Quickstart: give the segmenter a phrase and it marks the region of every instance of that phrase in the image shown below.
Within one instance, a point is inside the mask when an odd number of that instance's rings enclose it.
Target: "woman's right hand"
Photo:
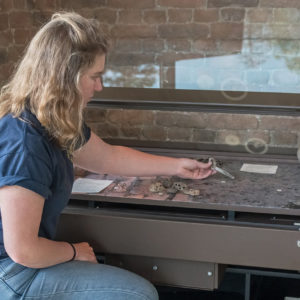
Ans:
[[[73,246],[75,247],[76,253],[74,260],[84,261],[88,261],[94,263],[98,263],[94,252],[92,247],[86,242],[82,242],[80,243],[74,243]]]

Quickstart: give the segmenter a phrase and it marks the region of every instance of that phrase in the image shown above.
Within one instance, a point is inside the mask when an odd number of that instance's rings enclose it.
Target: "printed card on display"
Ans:
[[[110,180],[104,180],[85,178],[79,178],[74,181],[74,182],[72,190],[72,193],[98,193],[104,189],[108,186],[114,181]]]
[[[276,174],[278,167],[277,165],[268,165],[254,164],[250,164],[244,163],[241,168],[240,171],[253,173],[270,174]]]

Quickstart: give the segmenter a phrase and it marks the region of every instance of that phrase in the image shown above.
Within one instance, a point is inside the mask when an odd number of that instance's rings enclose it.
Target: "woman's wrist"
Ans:
[[[177,161],[175,173],[174,175],[177,176],[181,177],[182,175],[182,173],[185,168],[186,162],[185,163],[186,159],[184,158],[177,158]]]
[[[77,252],[76,254],[76,249],[74,245],[72,243],[68,242],[67,243],[72,247],[73,251],[73,255],[72,258],[68,261],[72,261],[75,259]]]

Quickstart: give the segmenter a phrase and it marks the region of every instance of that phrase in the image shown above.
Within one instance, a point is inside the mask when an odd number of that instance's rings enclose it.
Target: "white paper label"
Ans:
[[[74,181],[74,182],[72,190],[72,193],[98,193],[104,189],[108,186],[114,181],[110,180],[104,180],[85,178],[79,178]]]
[[[254,173],[271,174],[276,174],[278,166],[276,165],[268,165],[254,164],[250,164],[244,163],[241,168],[240,171]]]

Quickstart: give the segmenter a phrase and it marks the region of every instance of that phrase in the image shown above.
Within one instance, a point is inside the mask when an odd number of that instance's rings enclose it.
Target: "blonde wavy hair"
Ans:
[[[94,63],[96,56],[106,54],[108,47],[108,41],[107,37],[96,20],[87,19],[74,12],[61,12],[53,15],[50,21],[41,28],[32,39],[10,82],[1,89],[0,100],[0,118],[9,113],[18,118],[26,106],[37,118],[48,133],[71,158],[75,148],[83,143],[83,110],[84,102],[79,87],[79,80],[82,73]]]

